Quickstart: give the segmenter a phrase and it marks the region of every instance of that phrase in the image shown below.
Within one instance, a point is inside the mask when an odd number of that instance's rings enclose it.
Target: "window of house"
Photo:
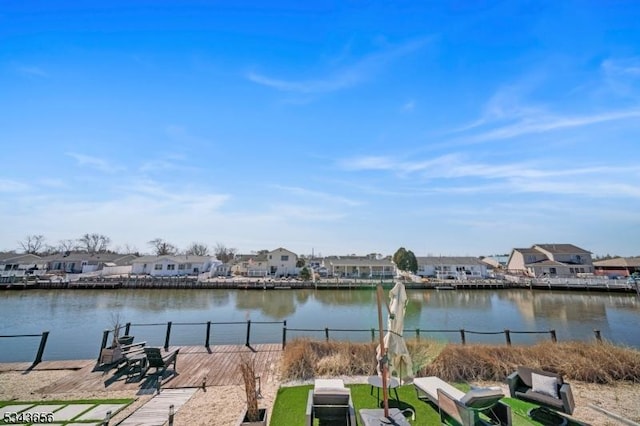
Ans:
[[[162,264],[155,264],[154,266],[154,270],[162,270],[163,268],[162,269]]]
[[[143,264],[143,269],[146,269],[147,268],[147,264],[145,264],[147,263]]]
[[[167,266],[167,270],[175,270],[175,264],[168,264]]]
[[[192,265],[191,263],[186,263],[185,265],[186,269],[191,269]]]
[[[282,255],[281,257],[281,261],[287,261],[289,260],[289,256],[287,255]]]
[[[184,270],[185,268],[185,264],[179,264],[178,267],[179,270]]]
[[[570,268],[570,273],[574,273],[574,268]]]

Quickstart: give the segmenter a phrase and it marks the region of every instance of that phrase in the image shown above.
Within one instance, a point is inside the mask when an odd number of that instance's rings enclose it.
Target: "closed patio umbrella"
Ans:
[[[384,346],[387,351],[387,356],[389,364],[389,374],[397,376],[401,383],[403,379],[409,379],[413,377],[413,368],[410,355],[403,337],[404,321],[405,312],[407,301],[407,297],[404,284],[398,279],[389,294],[390,298],[388,324],[387,326],[388,330],[384,338]],[[380,346],[377,351],[380,358]],[[377,372],[381,375],[381,370]]]

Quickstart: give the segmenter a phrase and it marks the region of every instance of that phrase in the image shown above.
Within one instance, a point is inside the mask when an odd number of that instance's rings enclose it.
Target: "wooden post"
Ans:
[[[382,285],[377,285],[377,304],[378,318],[379,334],[380,356],[384,359],[386,356],[386,349],[384,345],[383,328],[383,324],[381,304],[383,296],[382,293]],[[387,374],[387,364],[383,360],[381,369],[382,371],[382,377],[383,399],[384,417],[389,418],[388,399]]]
[[[211,321],[209,321],[207,322],[206,331],[206,338],[205,345],[208,350],[210,346],[210,337],[211,325]]]
[[[284,350],[286,346],[286,341],[287,323],[285,319],[283,323],[282,343],[282,349]]]
[[[371,338],[372,342],[375,342],[375,329],[373,328],[371,328]]]
[[[249,347],[250,345],[250,336],[251,324],[251,320],[247,320],[247,324],[246,339],[245,346]]]
[[[103,336],[99,353],[98,360],[99,361],[101,360],[102,354],[102,349],[106,348],[109,334],[111,332],[108,329],[103,331]]]
[[[595,336],[598,343],[602,343],[601,333],[600,330],[596,329],[594,329]]]
[[[109,426],[110,420],[111,420],[112,412],[110,409],[106,414],[105,417],[103,424],[100,426]]]
[[[174,422],[174,406],[172,403],[169,407],[168,426],[173,426]]]
[[[507,346],[511,346],[510,330],[509,329],[505,329],[504,331],[506,340]]]
[[[418,327],[416,330],[416,340],[418,340],[419,342],[420,338],[420,330]]]
[[[171,331],[172,323],[170,320],[167,324],[166,334],[164,348],[166,350],[168,350],[169,346],[170,336]]]
[[[125,326],[125,332],[124,334],[128,336],[129,334],[130,336],[130,331],[131,323],[129,322],[127,322]]]
[[[551,336],[551,339],[553,343],[557,343],[556,330],[550,330],[549,332]]]
[[[464,345],[466,344],[465,331],[464,329],[460,329],[461,341],[462,345]]]
[[[49,332],[50,331],[43,331],[39,347],[37,352],[36,357],[33,363],[34,366],[42,361],[42,358],[46,344],[48,338]]]
[[[329,331],[328,327],[325,327],[325,339],[328,343],[329,339]]]

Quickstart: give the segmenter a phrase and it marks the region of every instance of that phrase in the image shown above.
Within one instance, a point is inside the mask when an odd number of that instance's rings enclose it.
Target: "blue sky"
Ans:
[[[1,249],[16,249],[27,234],[43,234],[49,244],[95,232],[111,237],[111,249],[128,245],[148,253],[150,240],[160,237],[183,249],[192,242],[221,243],[244,252],[282,246],[302,254],[392,253],[402,245],[420,255],[488,255],[540,243],[572,243],[598,254],[639,255],[640,235],[640,5],[634,2],[528,2],[524,1],[396,2],[355,1],[297,2],[138,1],[134,2],[13,2],[0,0],[0,129],[2,141],[0,184]]]

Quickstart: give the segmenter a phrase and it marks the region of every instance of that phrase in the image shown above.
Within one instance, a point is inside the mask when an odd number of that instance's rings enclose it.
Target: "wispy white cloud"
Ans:
[[[416,102],[412,100],[408,101],[402,106],[402,111],[406,112],[410,112],[414,110],[416,106]]]
[[[76,161],[79,166],[85,167],[89,167],[103,172],[112,174],[122,170],[122,168],[118,166],[112,164],[107,160],[103,158],[77,153],[71,152],[67,152],[66,155],[72,158]]]
[[[24,75],[42,78],[47,78],[50,76],[49,75],[45,70],[41,68],[36,66],[31,66],[21,65],[16,67],[16,70],[20,73]]]
[[[348,66],[336,69],[327,75],[318,78],[295,80],[273,77],[253,71],[246,74],[246,78],[254,83],[282,91],[303,94],[314,94],[331,92],[348,88],[357,85],[370,78],[382,68],[394,60],[414,52],[423,47],[429,40],[421,39],[412,41],[371,54]]]
[[[312,190],[300,187],[278,185],[274,184],[269,186],[275,189],[286,192],[290,194],[296,195],[308,198],[312,200],[325,202],[329,202],[351,206],[357,206],[363,204],[359,201],[337,195],[325,192]]]
[[[10,179],[6,179],[0,178],[0,193],[6,193],[23,192],[31,189],[31,185],[27,183],[14,180]]]
[[[624,120],[640,117],[640,108],[633,108],[631,109],[583,115],[566,116],[558,115],[551,115],[534,117],[530,117],[520,120],[515,123],[506,125],[473,135],[467,136],[462,140],[466,143],[473,143],[508,139],[531,134],[539,134],[554,131],[573,128],[583,127],[607,122]]]
[[[600,165],[577,167],[555,167],[551,165],[544,167],[537,166],[534,161],[501,164],[474,162],[467,161],[461,154],[450,154],[426,160],[400,160],[389,157],[358,157],[343,161],[339,164],[343,169],[351,171],[387,171],[399,176],[417,176],[420,182],[430,182],[428,186],[413,191],[414,195],[423,195],[429,193],[499,193],[503,192],[522,193],[571,194],[599,197],[604,196],[640,198],[640,188],[626,183],[630,175],[640,176],[640,166]],[[398,195],[409,191],[395,190],[391,194]],[[576,182],[567,180],[571,177],[581,177]],[[473,179],[474,184],[469,185],[469,179]]]

